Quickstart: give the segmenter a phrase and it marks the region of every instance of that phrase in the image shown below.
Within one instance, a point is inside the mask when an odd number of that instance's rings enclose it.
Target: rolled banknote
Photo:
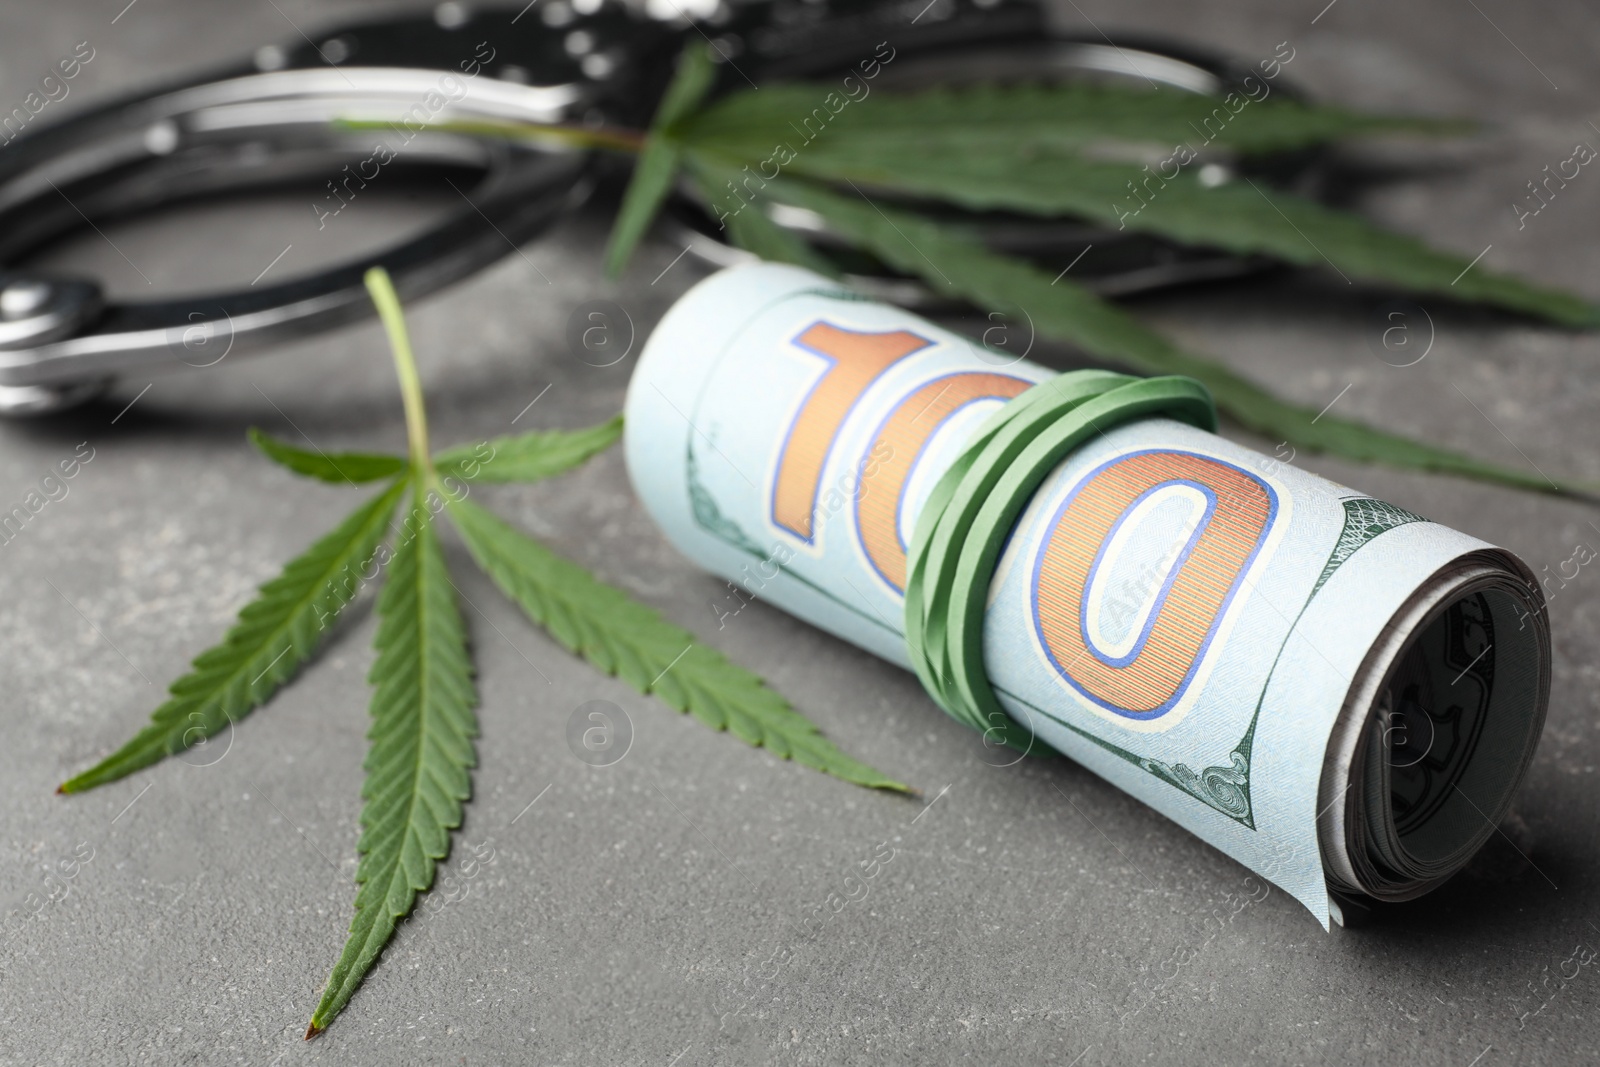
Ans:
[[[794,267],[760,264],[729,269],[700,282],[669,311],[644,348],[626,399],[626,457],[634,487],[669,539],[692,559],[765,600],[898,665],[915,671],[944,710],[1014,749],[1064,753],[1288,891],[1324,923],[1342,921],[1337,893],[1400,901],[1427,892],[1463,866],[1505,815],[1543,729],[1551,656],[1543,600],[1532,571],[1510,553],[1216,436],[1209,397],[1188,379],[1136,379],[1097,370],[1056,375]]]

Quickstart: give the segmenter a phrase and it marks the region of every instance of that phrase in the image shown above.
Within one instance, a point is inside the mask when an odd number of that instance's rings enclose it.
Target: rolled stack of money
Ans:
[[[1299,899],[1323,923],[1342,920],[1337,894],[1403,901],[1429,891],[1467,863],[1506,814],[1542,731],[1549,693],[1549,637],[1542,597],[1532,572],[1513,554],[1219,437],[1206,391],[1187,379],[1137,379],[1101,370],[1055,374],[793,267],[762,264],[728,269],[698,284],[669,311],[644,348],[626,400],[626,454],[633,486],[669,538],[692,559],[769,602],[917,674],[936,703],[999,747],[1065,754],[1166,815]]]

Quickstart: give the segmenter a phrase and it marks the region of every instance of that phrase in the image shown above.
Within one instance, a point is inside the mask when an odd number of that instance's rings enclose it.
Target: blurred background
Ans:
[[[34,421],[0,421],[0,505],[9,510],[63,457],[93,455],[61,496],[0,547],[0,912],[0,1057],[9,1062],[600,1062],[620,1064],[914,1062],[1572,1063],[1592,1059],[1600,1027],[1600,969],[1575,964],[1575,945],[1599,945],[1597,578],[1585,569],[1551,599],[1555,684],[1543,744],[1515,812],[1469,870],[1432,895],[1331,935],[1279,891],[1232,914],[1246,870],[1068,761],[988,767],[976,739],[933,707],[913,677],[760,604],[718,628],[721,583],[677,557],[633,498],[617,450],[553,484],[485,490],[497,510],[764,675],[851,752],[925,789],[922,802],[868,794],[722,737],[578,663],[529,625],[474,572],[461,579],[482,689],[480,765],[452,870],[469,845],[487,856],[455,899],[408,922],[335,1030],[311,1045],[299,1039],[347,924],[353,885],[372,620],[359,612],[303,677],[224,739],[89,795],[61,798],[53,786],[124,740],[261,582],[352,505],[340,488],[292,481],[247,445],[250,425],[331,449],[403,450],[405,426],[382,333],[370,320],[180,374],[130,374],[87,405]],[[1480,119],[1482,134],[1445,143],[1377,146],[1342,156],[1322,192],[1375,220],[1496,268],[1600,299],[1600,179],[1584,170],[1537,217],[1518,219],[1528,183],[1600,136],[1600,14],[1578,0],[1250,3],[1060,1],[1046,11],[1063,34],[1161,40],[1249,63],[1291,47],[1285,78],[1315,100],[1361,109]],[[1321,271],[1270,270],[1125,295],[1126,306],[1169,335],[1296,400],[1509,465],[1600,483],[1600,336],[1424,299],[1431,346],[1420,363],[1385,358],[1386,296]],[[597,299],[621,309],[633,346],[719,255],[668,219],[614,283],[599,268],[621,173],[542,235],[408,309],[437,442],[596,423],[619,411],[633,360],[604,364],[571,340],[573,317]],[[84,227],[26,262],[95,276],[113,299],[142,300],[287,278],[344,260],[460,209],[462,191],[447,181],[380,182],[327,218],[321,181]],[[156,83],[329,41],[330,26],[391,12],[432,17],[443,33],[471,7],[246,0],[63,1],[0,8],[0,119],[72,56],[80,70],[30,121],[42,125]],[[1600,514],[1592,505],[1304,455],[1303,466],[1521,554],[1537,572],[1600,542]],[[896,849],[891,875],[773,970],[787,922],[812,908],[883,841]],[[570,714],[590,699],[616,704],[634,737],[625,758],[602,768],[577,760],[564,739]],[[931,308],[944,322],[977,334],[986,320],[956,307]],[[1085,357],[1042,341],[1029,358],[1064,368]],[[1275,443],[1224,430],[1270,455]]]

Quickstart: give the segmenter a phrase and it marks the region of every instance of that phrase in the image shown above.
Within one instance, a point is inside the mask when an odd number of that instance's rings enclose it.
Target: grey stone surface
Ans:
[[[81,797],[55,797],[54,785],[130,736],[189,658],[210,643],[256,584],[355,503],[351,491],[298,482],[253,454],[242,433],[252,423],[336,447],[402,447],[403,419],[380,332],[371,324],[182,376],[127,380],[104,403],[53,421],[0,425],[0,500],[7,508],[82,441],[95,457],[0,556],[0,909],[13,910],[0,951],[0,1060],[9,1063],[1031,1063],[1594,1063],[1600,1028],[1600,967],[1567,963],[1575,944],[1600,945],[1596,575],[1587,569],[1552,601],[1556,681],[1548,728],[1516,814],[1468,871],[1425,900],[1384,911],[1369,928],[1329,933],[1277,891],[1225,922],[1247,872],[1069,762],[996,770],[906,675],[757,603],[718,631],[710,605],[722,586],[674,555],[632,497],[616,452],[553,485],[483,490],[496,508],[762,672],[849,750],[925,789],[921,802],[865,793],[720,736],[568,658],[463,566],[460,579],[479,664],[483,734],[473,800],[450,867],[464,893],[408,923],[342,1019],[317,1043],[300,1037],[350,918],[372,620],[363,610],[297,683],[212,746]],[[1509,206],[1541,169],[1600,139],[1600,16],[1580,0],[1332,4],[1075,1],[1059,7],[1065,24],[1162,31],[1253,57],[1293,43],[1292,76],[1326,98],[1366,107],[1481,115],[1492,127],[1470,145],[1443,147],[1363,201],[1375,217],[1484,261],[1600,297],[1600,177],[1587,171],[1520,232]],[[1338,410],[1513,464],[1600,481],[1600,340],[1434,303],[1438,337],[1427,361],[1401,371],[1368,351],[1370,299],[1330,274],[1281,277],[1138,300],[1135,310],[1185,341],[1311,405],[1341,396]],[[567,312],[597,294],[623,302],[643,331],[696,276],[671,246],[650,246],[619,286],[596,280],[604,218],[592,212],[411,312],[439,441],[498,433],[545,386],[551,388],[518,426],[577,427],[617,411],[630,365],[591,369],[565,350]],[[64,1],[0,7],[0,105],[7,109],[79,40],[97,51],[61,109],[294,34],[356,7],[294,0],[140,0]],[[292,241],[286,272],[375,237],[429,206],[384,194],[318,234],[300,200],[132,224],[64,247],[51,261],[91,267],[127,294],[251,276]],[[1555,567],[1579,541],[1600,542],[1594,508],[1454,481],[1306,457],[1303,464]],[[572,709],[595,698],[623,707],[636,735],[625,759],[601,769],[577,761],[563,740]],[[810,940],[795,931],[883,841],[897,850],[864,899],[849,903]],[[494,861],[468,873],[460,846],[487,843]]]

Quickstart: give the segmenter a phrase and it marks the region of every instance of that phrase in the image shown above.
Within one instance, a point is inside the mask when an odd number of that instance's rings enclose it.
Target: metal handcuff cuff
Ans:
[[[896,52],[878,84],[900,88],[1001,79],[1140,79],[1195,92],[1214,92],[1242,73],[1225,60],[1160,43],[1058,32],[1031,0],[939,0],[889,4],[859,0],[692,0],[692,19],[672,0],[650,0],[642,11],[613,0],[537,0],[518,11],[443,3],[431,12],[346,25],[282,47],[262,47],[244,62],[95,108],[26,133],[0,148],[0,416],[58,411],[95,396],[120,376],[208,365],[230,352],[266,347],[370,315],[362,280],[366,268],[381,264],[407,299],[433,292],[499,260],[623,173],[615,157],[428,129],[429,125],[478,120],[647,126],[683,43],[703,36],[723,59],[719,92],[747,84],[841,74],[885,40]],[[316,273],[231,291],[141,302],[109,301],[95,281],[27,270],[27,259],[73,230],[190,200],[345,175],[372,151],[372,133],[335,125],[337,119],[390,123],[406,135],[392,167],[468,167],[482,174],[453,210],[422,233]],[[1092,248],[1074,275],[1102,292],[1119,293],[1254,270],[1252,261],[1072,222],[983,216],[971,219],[992,247],[1047,258]],[[661,221],[711,266],[746,255],[727,245],[707,214],[684,192]],[[856,281],[884,298],[917,305],[931,296],[906,279],[868,272]],[[784,208],[776,220],[827,251],[832,241],[821,219]],[[1272,160],[1275,180],[1314,186],[1319,166],[1313,157]]]

